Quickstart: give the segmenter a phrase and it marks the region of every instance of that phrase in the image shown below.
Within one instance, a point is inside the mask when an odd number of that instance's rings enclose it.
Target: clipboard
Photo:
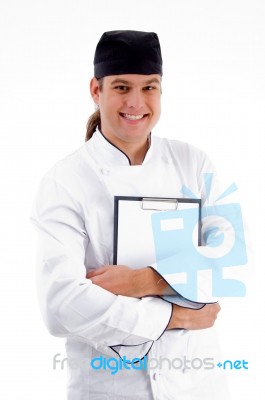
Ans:
[[[150,266],[154,268],[169,284],[176,292],[176,296],[160,296],[165,300],[179,305],[184,307],[198,309],[204,306],[205,302],[196,301],[195,295],[183,296],[185,285],[185,281],[183,284],[183,276],[189,271],[177,272],[174,275],[174,263],[175,241],[172,247],[172,241],[167,238],[179,237],[178,246],[181,246],[183,235],[191,236],[191,225],[186,230],[183,221],[187,222],[188,215],[188,224],[192,225],[192,239],[199,247],[201,244],[201,230],[200,226],[201,216],[201,199],[146,197],[114,196],[114,230],[113,265],[126,265],[134,269]],[[181,290],[175,290],[176,285],[172,286],[172,279],[178,283],[177,287]]]

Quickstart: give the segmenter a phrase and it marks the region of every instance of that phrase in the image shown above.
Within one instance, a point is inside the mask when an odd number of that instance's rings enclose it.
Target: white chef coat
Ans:
[[[193,331],[181,330],[165,331],[172,312],[172,305],[158,297],[132,298],[113,294],[99,287],[86,278],[86,273],[92,268],[97,268],[113,262],[113,201],[115,195],[154,197],[182,197],[181,188],[185,184],[196,196],[204,198],[203,172],[214,172],[208,157],[200,150],[183,142],[164,139],[152,136],[151,144],[142,165],[131,166],[128,157],[105,138],[100,132],[96,131],[91,139],[75,152],[58,163],[46,174],[41,183],[31,217],[39,235],[38,264],[37,272],[40,306],[46,324],[51,334],[66,338],[66,351],[69,360],[85,360],[69,367],[68,386],[68,400],[112,400],[116,399],[161,400],[224,400],[229,398],[221,372],[216,368],[210,370],[193,368],[180,368],[178,360],[210,357],[217,361],[218,346],[213,328]],[[131,359],[144,357],[148,353],[151,370],[121,369],[114,375],[107,369],[94,370],[90,361],[101,356],[106,359],[124,357]],[[159,364],[162,358],[175,359],[175,367],[165,361]]]

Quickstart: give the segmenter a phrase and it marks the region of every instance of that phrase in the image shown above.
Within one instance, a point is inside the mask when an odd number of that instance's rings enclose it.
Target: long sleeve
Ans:
[[[93,284],[90,280],[86,279],[85,256],[86,249],[89,244],[89,238],[86,231],[81,204],[76,199],[67,189],[59,184],[51,173],[43,179],[32,211],[31,220],[37,229],[39,241],[37,263],[37,273],[38,291],[41,311],[47,327],[51,334],[63,337],[72,336],[78,340],[86,342],[106,353],[106,348],[114,346],[133,346],[149,342],[149,346],[162,335],[169,321],[173,306],[158,298],[150,297],[139,299],[122,296],[117,296]]]

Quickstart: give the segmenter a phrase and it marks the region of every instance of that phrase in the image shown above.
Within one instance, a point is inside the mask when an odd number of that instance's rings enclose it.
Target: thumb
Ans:
[[[104,266],[96,269],[92,269],[86,274],[86,278],[90,279],[91,278],[102,274],[108,270],[108,266]]]

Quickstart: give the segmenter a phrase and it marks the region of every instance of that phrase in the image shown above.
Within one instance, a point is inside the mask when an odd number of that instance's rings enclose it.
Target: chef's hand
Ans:
[[[95,284],[117,295],[122,295],[132,297],[141,297],[153,295],[157,295],[174,294],[174,291],[171,289],[163,278],[151,268],[133,269],[123,265],[107,265],[90,272],[85,276]]]
[[[214,325],[218,312],[222,309],[218,303],[213,304],[207,304],[202,308],[198,310],[189,309],[185,308],[175,305],[173,305],[173,310],[171,318],[168,327],[167,325],[167,330],[177,328],[181,328],[189,330],[203,329],[212,327]]]

